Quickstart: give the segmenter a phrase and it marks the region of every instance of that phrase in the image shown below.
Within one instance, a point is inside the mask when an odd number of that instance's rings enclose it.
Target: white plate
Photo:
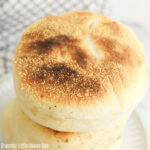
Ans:
[[[126,127],[124,133],[124,139],[123,143],[122,150],[148,150],[147,147],[147,140],[145,132],[143,126],[137,113],[138,112],[134,112],[131,116],[126,125]],[[12,75],[8,74],[10,75],[6,75],[3,79],[0,80],[0,112],[1,112],[4,106],[7,102],[15,97],[15,93],[14,91],[13,84]],[[0,136],[0,143],[2,143],[2,136]]]

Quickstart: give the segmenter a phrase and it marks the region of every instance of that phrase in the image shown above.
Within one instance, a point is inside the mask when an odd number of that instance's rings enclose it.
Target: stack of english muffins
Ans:
[[[6,143],[49,144],[49,150],[120,150],[123,134],[122,136],[124,126],[131,113],[144,95],[148,84],[145,63],[145,55],[143,47],[134,34],[129,28],[120,23],[116,22],[109,18],[96,13],[85,11],[74,11],[58,16],[54,16],[50,15],[32,24],[25,30],[17,47],[14,59],[14,81],[16,93],[16,99],[8,103],[2,114],[1,121],[1,125]]]

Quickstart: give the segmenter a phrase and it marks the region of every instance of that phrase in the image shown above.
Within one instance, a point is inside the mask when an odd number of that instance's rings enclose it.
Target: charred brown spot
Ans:
[[[59,49],[63,57],[64,51],[61,49],[65,48],[68,53],[70,53],[70,54],[75,61],[76,59],[76,61],[83,69],[86,66],[87,62],[86,60],[87,58],[86,54],[84,53],[82,48],[78,46],[79,39],[78,41],[78,39],[74,39],[71,37],[69,37],[65,35],[61,35],[53,37],[52,37],[48,39],[41,41],[43,40],[38,40],[34,42],[30,43],[29,44],[27,47],[27,51],[31,50],[34,51],[39,54],[39,55],[44,54],[48,52],[52,52],[55,47],[58,48],[58,51]]]
[[[80,74],[75,70],[68,67],[63,64],[56,64],[56,65],[52,67],[47,67],[49,66],[44,65],[40,68],[39,72],[35,72],[35,74],[31,76],[31,80],[34,81],[35,81],[40,84],[41,83],[44,81],[45,83],[44,85],[46,86],[51,84],[52,85],[61,86],[59,85],[68,86],[70,87],[70,91],[78,91],[78,90],[83,94],[84,94],[88,91],[89,92],[97,92],[99,91],[101,87],[100,86],[99,81],[96,80],[91,78],[86,78],[82,75]],[[71,84],[71,88],[70,86]]]
[[[43,41],[42,40],[38,40],[35,42],[33,42],[29,44],[29,48],[37,51],[39,53],[37,54],[42,54],[47,52],[48,51],[52,51],[53,47],[58,47],[62,48],[60,47],[70,44],[76,40],[73,40],[67,36],[65,35],[60,35],[58,36],[52,37]]]
[[[37,80],[44,79],[48,79],[49,77],[49,82],[51,82],[55,81],[60,84],[71,81],[74,79],[72,78],[77,78],[78,74],[78,72],[68,67],[63,64],[57,64],[59,65],[55,65],[54,67],[48,67],[45,65],[44,65],[40,68],[40,72],[38,73],[36,77],[37,77]]]
[[[56,66],[50,69],[53,73],[54,71],[54,73],[56,76],[57,78],[59,76],[60,72],[63,73],[67,73],[70,77],[73,73],[74,75],[78,73],[74,70],[65,66],[66,65],[62,64],[57,66]]]
[[[83,52],[81,48],[77,46],[73,46],[72,49],[73,49],[72,58],[77,61],[78,64],[83,68],[85,68],[87,63],[87,57],[85,53]]]

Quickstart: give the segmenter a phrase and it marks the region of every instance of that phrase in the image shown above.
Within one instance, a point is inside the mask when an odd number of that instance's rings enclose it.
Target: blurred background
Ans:
[[[134,31],[145,47],[146,51],[146,58],[149,77],[150,79],[150,0],[0,0],[0,78],[2,78],[8,73],[12,71],[12,61],[15,49],[19,40],[21,35],[26,27],[35,21],[49,14],[58,14],[66,12],[70,10],[89,10],[97,12],[111,17],[116,20],[121,22],[131,27]],[[139,106],[139,110],[141,109],[140,115],[142,112],[145,117],[145,120],[142,116],[144,122],[147,129],[147,134],[150,133],[150,89],[149,89],[143,101]]]

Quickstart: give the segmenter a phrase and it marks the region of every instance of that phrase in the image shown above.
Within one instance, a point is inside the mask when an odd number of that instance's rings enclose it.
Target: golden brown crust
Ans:
[[[136,72],[145,62],[143,49],[133,33],[127,28],[111,19],[98,14],[85,11],[74,11],[58,16],[49,16],[35,23],[29,27],[27,29],[24,33],[18,46],[15,57],[14,62],[15,71],[20,81],[21,87],[31,87],[39,98],[47,98],[49,101],[53,96],[57,97],[56,99],[65,101],[68,103],[72,102],[79,103],[79,102],[86,103],[94,98],[96,100],[103,100],[103,97],[109,93],[109,86],[115,84],[122,88],[130,83],[130,80],[136,76]],[[90,103],[95,103],[95,101],[90,101]]]

